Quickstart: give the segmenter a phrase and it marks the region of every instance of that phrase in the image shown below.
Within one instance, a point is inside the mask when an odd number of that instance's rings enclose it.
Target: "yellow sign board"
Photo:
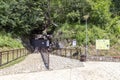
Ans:
[[[109,50],[110,46],[110,40],[106,39],[98,39],[100,40],[96,40],[96,49],[103,50]]]

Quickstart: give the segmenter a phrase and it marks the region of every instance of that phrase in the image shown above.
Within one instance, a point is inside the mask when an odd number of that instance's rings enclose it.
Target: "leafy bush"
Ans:
[[[76,11],[74,11],[67,14],[68,23],[69,22],[74,22],[72,23],[77,22],[78,22],[80,17],[80,15],[79,11],[74,12]]]
[[[119,36],[120,32],[119,34],[119,27],[117,26],[115,27],[116,31],[115,29],[116,32],[114,34],[109,31],[110,30],[105,30],[101,28],[98,26],[92,25],[88,25],[88,29],[87,34],[88,39],[87,40],[88,40],[88,44],[96,45],[95,44],[96,39],[110,39],[110,44],[113,45],[118,42],[118,37],[116,37],[116,35]],[[86,26],[85,25],[81,25],[76,23],[77,24],[70,24],[67,23],[63,24],[61,28],[58,30],[60,30],[64,33],[61,35],[65,35],[61,37],[63,37],[64,40],[65,38],[72,39],[76,39],[78,43],[78,45],[85,45],[86,41],[86,29],[85,28]]]
[[[0,47],[4,47],[15,48],[22,48],[23,47],[20,41],[21,40],[13,39],[11,36],[11,34],[3,32],[0,32]]]

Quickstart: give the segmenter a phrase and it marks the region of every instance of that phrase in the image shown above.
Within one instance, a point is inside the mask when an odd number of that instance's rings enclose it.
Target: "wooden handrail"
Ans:
[[[55,50],[54,54],[62,56],[71,58],[80,59],[80,56],[82,52],[81,53],[81,48],[56,48],[52,49]],[[59,49],[59,54],[58,52]],[[63,53],[64,53],[64,54],[63,55]]]
[[[4,65],[19,58],[23,56],[27,56],[25,55],[28,54],[27,49],[23,48],[19,48],[21,49],[15,49],[3,51],[0,51],[0,66]],[[5,57],[5,61],[3,61],[4,59],[3,58]]]
[[[1,52],[3,53],[4,52],[12,51],[22,49],[26,49],[24,48],[16,48],[18,49],[13,49],[2,51],[0,51]]]

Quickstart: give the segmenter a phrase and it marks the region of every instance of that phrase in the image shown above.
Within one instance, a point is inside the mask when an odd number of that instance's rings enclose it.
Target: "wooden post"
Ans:
[[[7,53],[7,64],[9,61],[9,50]]]
[[[17,50],[17,59],[18,57],[18,48]]]
[[[50,56],[47,48],[48,60],[48,70],[50,67]]]
[[[79,59],[79,52],[77,47],[76,50],[78,52],[77,59]]]
[[[70,47],[70,58],[72,58],[72,49]]]
[[[23,52],[23,57],[25,55],[26,57],[25,49],[24,47]]]
[[[23,55],[26,55],[25,51],[25,47],[23,50]]]
[[[58,55],[58,52],[57,54],[58,50],[57,48],[56,50],[56,54],[54,55]]]
[[[24,49],[24,53],[26,56],[26,49]]]
[[[66,56],[67,53],[66,52],[66,47],[65,50],[65,58]]]
[[[25,49],[23,49],[23,56],[25,54],[26,56],[25,52]]]
[[[21,50],[21,54],[19,55],[24,56],[25,52],[24,54],[24,49],[22,48]]]
[[[12,60],[14,60],[14,50],[12,50]]]
[[[21,58],[21,53],[22,51],[21,50],[23,49],[20,49],[20,56]]]
[[[62,52],[60,47],[60,56],[62,56]]]
[[[62,52],[63,48],[58,49],[60,50],[60,56],[62,56]]]
[[[25,47],[23,50],[23,55],[22,53],[23,56],[26,55],[25,52]]]
[[[27,50],[25,48],[24,52],[26,56],[27,54]]]
[[[79,55],[79,59],[80,61],[80,57],[82,53],[81,48],[79,50],[80,54]]]
[[[0,52],[0,67],[2,64],[2,52]]]

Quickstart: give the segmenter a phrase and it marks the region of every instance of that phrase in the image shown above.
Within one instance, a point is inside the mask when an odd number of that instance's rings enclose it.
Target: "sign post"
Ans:
[[[77,41],[74,39],[72,43],[72,45],[74,48],[77,44]]]

